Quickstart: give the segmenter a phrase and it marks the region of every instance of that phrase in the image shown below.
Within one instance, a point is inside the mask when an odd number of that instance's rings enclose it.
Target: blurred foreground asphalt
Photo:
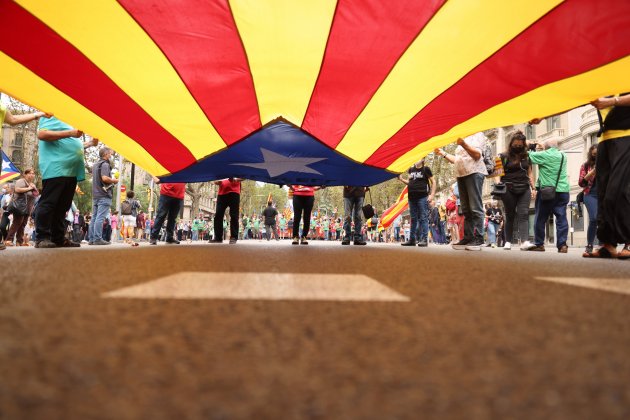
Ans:
[[[579,419],[630,418],[630,261],[582,260],[580,249],[561,256],[552,249],[543,254],[487,248],[480,252],[455,251],[445,246],[404,248],[397,245],[342,246],[338,243],[311,242],[310,246],[291,246],[289,242],[240,241],[237,245],[186,244],[131,247],[119,245],[56,250],[9,249],[0,253],[0,419],[422,419]]]

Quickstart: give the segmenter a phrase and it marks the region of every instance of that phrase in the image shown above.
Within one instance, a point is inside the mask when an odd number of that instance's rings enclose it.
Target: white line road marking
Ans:
[[[591,278],[569,277],[535,277],[535,279],[540,280],[547,281],[581,287],[599,290],[630,295],[630,278]]]
[[[101,297],[110,298],[171,299],[205,299],[266,300],[306,300],[329,301],[360,301],[409,302],[409,298],[364,275],[352,274],[319,274],[273,273],[182,272],[148,282],[105,293]]]

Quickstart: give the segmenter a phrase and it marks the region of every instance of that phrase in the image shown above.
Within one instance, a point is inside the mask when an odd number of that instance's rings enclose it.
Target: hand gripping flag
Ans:
[[[390,207],[382,214],[379,222],[378,229],[380,231],[388,228],[393,222],[402,212],[408,208],[408,187],[405,187],[399,196],[396,202]]]
[[[0,28],[18,42],[0,43],[0,90],[93,135],[134,163],[169,182],[192,182],[238,177],[281,184],[312,185],[372,185],[394,177],[435,148],[486,129],[520,123],[576,107],[602,96],[630,90],[630,1],[564,0],[447,0],[365,1],[353,0],[0,0]]]
[[[0,184],[7,182],[11,180],[20,176],[21,174],[20,170],[13,164],[6,154],[2,151],[1,153],[2,157],[2,166],[0,174]]]

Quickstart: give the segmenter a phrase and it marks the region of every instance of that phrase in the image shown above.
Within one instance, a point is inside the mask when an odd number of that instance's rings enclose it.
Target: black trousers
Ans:
[[[508,189],[504,195],[500,196],[505,208],[505,221],[504,228],[505,240],[508,242],[513,243],[513,235],[516,230],[518,233],[518,238],[524,243],[529,237],[529,207],[531,199],[531,192],[529,189],[521,194],[515,194]]]
[[[600,242],[613,245],[622,244],[630,244],[630,136],[602,141],[598,144],[598,150],[596,168],[596,179],[598,195],[597,236]]]
[[[294,219],[294,228],[293,237],[299,237],[299,225],[303,215],[303,222],[302,237],[307,237],[310,229],[310,223],[311,213],[313,208],[314,202],[314,196],[301,196],[293,195]]]
[[[43,187],[41,196],[37,205],[36,218],[36,241],[49,240],[57,244],[62,244],[65,238],[66,226],[65,221],[66,213],[71,206],[77,183],[77,177],[56,177],[42,180]]]
[[[218,194],[216,212],[214,219],[214,236],[215,240],[220,240],[224,238],[223,225],[223,221],[226,210],[229,206],[230,212],[229,211],[230,219],[230,238],[238,239],[238,223],[240,200],[240,194],[233,192],[221,195]]]
[[[164,195],[160,195],[156,216],[153,227],[151,230],[151,239],[158,240],[160,232],[165,220],[167,221],[166,226],[166,240],[170,240],[173,239],[176,219],[179,214],[183,201],[183,199]]]

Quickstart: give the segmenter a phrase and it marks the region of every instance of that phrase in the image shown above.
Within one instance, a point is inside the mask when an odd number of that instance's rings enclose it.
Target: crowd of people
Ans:
[[[476,251],[488,246],[511,250],[513,245],[527,251],[544,252],[546,228],[551,215],[555,218],[557,252],[567,253],[569,186],[566,157],[553,139],[537,143],[528,141],[520,130],[512,134],[506,151],[498,155],[502,172],[493,190],[494,202],[483,204],[482,189],[487,177],[496,170],[495,158],[489,153],[488,141],[482,132],[458,140],[453,154],[435,148],[434,153],[454,165],[456,180],[445,203],[436,202],[436,183],[432,172],[423,158],[398,177],[408,188],[409,217],[397,217],[386,229],[378,229],[378,215],[368,215],[364,224],[366,186],[345,186],[343,190],[344,214],[313,214],[315,192],[324,186],[289,185],[289,193],[292,198],[292,215],[279,212],[270,200],[261,214],[244,215],[240,213],[241,178],[231,178],[215,181],[218,187],[217,208],[213,219],[178,220],[185,196],[185,184],[155,182],[160,185],[160,196],[155,217],[150,219],[144,212],[133,191],[129,191],[121,206],[120,214],[111,211],[114,187],[119,181],[112,173],[110,161],[113,151],[106,147],[99,148],[99,161],[92,167],[92,213],[82,215],[72,201],[78,183],[86,177],[84,149],[98,145],[98,139],[81,142],[82,132],[43,112],[16,116],[0,106],[0,119],[10,124],[19,124],[38,119],[39,161],[42,189],[38,190],[34,169],[25,169],[20,179],[3,187],[1,227],[2,247],[33,245],[38,248],[79,247],[82,241],[92,245],[110,245],[112,236],[134,246],[144,239],[154,246],[160,240],[174,245],[184,240],[236,244],[238,240],[273,240],[290,239],[293,245],[308,245],[308,240],[340,241],[342,245],[366,245],[368,241],[400,242],[402,246],[426,247],[430,243],[451,244],[453,249]],[[580,168],[579,183],[583,190],[578,199],[587,209],[589,220],[587,244],[583,257],[630,259],[630,93],[597,99],[591,103],[600,111],[601,128],[599,143],[588,150],[588,158]],[[533,242],[530,242],[529,209],[532,199],[535,205]],[[538,166],[538,177],[534,178],[533,166]],[[535,125],[540,119],[529,121]]]

